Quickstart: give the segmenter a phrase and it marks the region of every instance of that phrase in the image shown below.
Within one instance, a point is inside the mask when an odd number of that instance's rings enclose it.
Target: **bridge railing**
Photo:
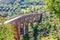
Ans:
[[[24,34],[24,30],[26,35],[27,32],[28,34],[28,24],[29,22],[32,28],[33,26],[33,24],[36,20],[36,22],[40,20],[40,22],[42,18],[42,14],[46,12],[42,12],[40,13],[27,14],[15,17],[15,18],[8,20],[4,22],[5,24],[8,23],[13,25],[14,27],[14,36],[15,34],[14,38],[17,40],[20,40],[20,35]],[[25,26],[25,31],[24,29]]]

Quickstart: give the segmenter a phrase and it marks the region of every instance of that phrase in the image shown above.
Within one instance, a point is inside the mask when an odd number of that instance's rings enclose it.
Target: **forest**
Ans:
[[[26,14],[30,14],[38,12],[38,13],[41,12],[46,12],[48,13],[41,14],[41,20],[37,21],[39,22],[35,22],[33,23],[33,27],[32,29],[30,24],[28,24],[28,34],[20,35],[20,39],[18,40],[60,40],[60,0],[0,0],[0,40],[15,40],[14,37],[13,29],[14,29],[12,25],[10,24],[4,24],[4,21],[8,20],[17,16],[23,15]],[[1,24],[2,22],[2,26]],[[4,2],[5,1],[7,2]]]

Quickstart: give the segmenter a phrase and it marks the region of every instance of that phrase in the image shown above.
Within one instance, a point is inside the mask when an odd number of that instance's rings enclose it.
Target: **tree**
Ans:
[[[60,16],[60,0],[46,0],[46,3],[48,7],[47,8],[51,10],[51,13],[55,13],[56,15],[60,17],[59,14]]]

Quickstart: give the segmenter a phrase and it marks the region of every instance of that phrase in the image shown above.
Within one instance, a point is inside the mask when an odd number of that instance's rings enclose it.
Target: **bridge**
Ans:
[[[27,14],[21,15],[14,18],[8,20],[3,23],[6,24],[11,24],[14,28],[14,36],[15,40],[20,40],[20,35],[23,35],[24,34],[24,30],[26,35],[28,32],[28,24],[30,23],[31,28],[33,28],[33,23],[36,22],[41,22],[42,18],[42,14],[47,12],[39,12],[41,13],[36,12],[38,13]],[[25,26],[25,31],[24,29]]]

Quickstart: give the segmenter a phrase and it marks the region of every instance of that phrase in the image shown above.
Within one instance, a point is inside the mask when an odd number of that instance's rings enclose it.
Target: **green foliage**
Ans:
[[[46,0],[46,4],[47,4],[49,10],[50,9],[52,12],[53,14],[53,12],[58,16],[60,16],[60,0]],[[48,1],[49,2],[47,2],[47,1]]]
[[[4,24],[0,26],[0,40],[15,40],[14,37],[13,30],[13,26],[9,24]]]
[[[0,20],[0,22],[3,22],[7,20],[9,18],[5,18],[1,17]]]

